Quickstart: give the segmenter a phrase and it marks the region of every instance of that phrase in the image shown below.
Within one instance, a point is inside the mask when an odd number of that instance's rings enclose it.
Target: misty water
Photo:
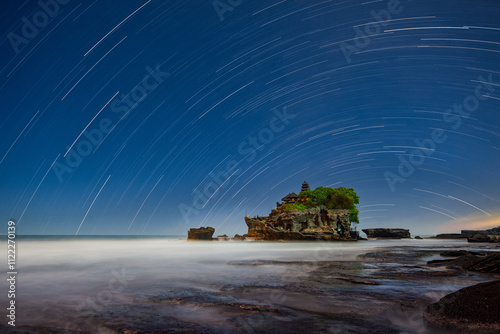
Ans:
[[[382,249],[420,249],[454,249],[467,245],[465,241],[449,240],[398,240],[346,242],[259,242],[237,241],[192,242],[170,238],[83,238],[79,239],[49,238],[41,239],[33,238],[17,241],[17,265],[18,277],[16,299],[18,325],[84,329],[92,319],[93,332],[114,333],[113,327],[139,326],[136,321],[143,318],[144,322],[162,324],[167,328],[172,319],[182,322],[213,328],[215,333],[227,326],[247,333],[251,327],[245,317],[225,308],[237,302],[286,308],[316,313],[324,312],[344,298],[355,312],[359,308],[366,318],[380,315],[366,311],[380,302],[376,299],[366,300],[361,297],[364,293],[385,294],[388,298],[411,291],[417,295],[423,295],[430,300],[437,300],[445,294],[476,282],[489,280],[479,274],[424,283],[385,279],[380,285],[356,285],[348,288],[343,296],[326,301],[322,293],[300,293],[289,287],[307,286],[312,279],[309,275],[320,267],[320,263],[332,262],[353,263],[360,255]],[[411,332],[426,332],[420,319],[418,306],[412,314],[395,311],[393,315],[385,315],[393,324]],[[274,326],[289,326],[288,322],[302,316],[281,311],[269,321]],[[370,264],[356,272],[358,276],[370,277],[371,272],[389,269],[394,263]],[[339,272],[333,271],[315,284],[323,289],[331,289],[327,278]],[[6,305],[7,281],[0,283],[2,305]],[[348,328],[352,324],[337,321],[326,328]],[[266,317],[254,328],[265,328]],[[429,254],[421,262],[440,256]],[[271,289],[278,289],[281,293],[272,297]],[[356,289],[350,299],[348,289]],[[4,260],[2,271],[8,272]],[[2,242],[0,247],[6,248],[6,243]],[[157,318],[149,319],[153,313]]]

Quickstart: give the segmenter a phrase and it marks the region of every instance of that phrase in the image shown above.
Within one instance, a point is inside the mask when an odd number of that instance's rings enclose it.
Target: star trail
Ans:
[[[298,192],[304,179],[312,186],[353,187],[360,197],[360,228],[383,227],[411,228],[412,233],[425,235],[498,225],[500,214],[500,112],[500,3],[496,1],[412,1],[408,0],[348,1],[151,0],[129,1],[26,0],[2,2],[0,87],[2,102],[0,125],[0,212],[3,221],[15,220],[20,234],[106,234],[181,235],[192,227],[212,225],[219,234],[246,233],[244,215],[267,215],[278,200],[291,191]]]

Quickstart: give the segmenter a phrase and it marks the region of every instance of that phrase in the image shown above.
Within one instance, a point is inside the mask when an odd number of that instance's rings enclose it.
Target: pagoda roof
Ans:
[[[283,198],[282,201],[288,201],[286,200],[296,199],[298,198],[297,193],[296,195],[293,191],[292,193],[290,193]]]

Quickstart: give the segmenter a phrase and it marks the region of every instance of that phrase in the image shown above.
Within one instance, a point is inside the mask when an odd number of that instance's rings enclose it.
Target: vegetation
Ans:
[[[347,209],[350,213],[350,222],[360,223],[358,217],[359,212],[356,206],[359,202],[359,198],[355,191],[351,188],[347,188],[341,187],[337,188],[323,187],[317,187],[316,189],[301,191],[298,195],[299,199],[294,203],[285,204],[285,210],[298,210],[302,211],[308,208],[311,208],[323,205],[328,209]]]

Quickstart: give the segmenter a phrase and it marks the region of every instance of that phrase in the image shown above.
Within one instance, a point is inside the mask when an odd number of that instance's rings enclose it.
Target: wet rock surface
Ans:
[[[444,328],[460,331],[468,330],[483,333],[498,333],[500,329],[500,280],[482,283],[461,289],[445,296],[437,302],[432,304],[427,307],[424,313],[424,317],[433,327]]]
[[[462,251],[457,251],[454,253],[450,252],[440,253],[445,255],[443,256],[448,256],[455,257],[450,259],[434,260],[428,262],[429,265],[439,265],[454,266],[465,269],[465,270],[482,272],[489,273],[500,273],[500,253],[497,252],[493,253],[486,253]]]

